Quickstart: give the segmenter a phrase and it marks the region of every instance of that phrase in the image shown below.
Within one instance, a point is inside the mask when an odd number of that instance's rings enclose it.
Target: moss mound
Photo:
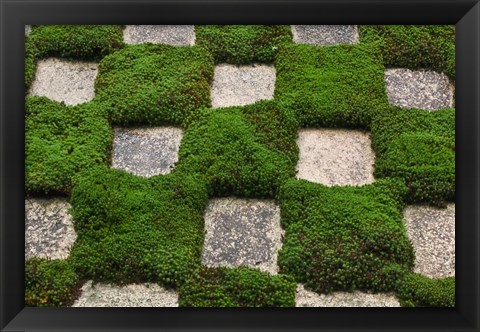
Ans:
[[[446,200],[454,200],[455,194],[455,109],[444,109],[429,113],[424,110],[391,108],[380,115],[373,120],[371,135],[372,147],[376,153],[375,172],[375,178],[400,177],[405,180],[409,190],[407,197],[407,202],[427,202],[436,205],[443,205]]]
[[[295,166],[298,155],[298,148],[295,143],[297,124],[291,113],[284,111],[271,102],[260,102],[248,106],[209,110],[205,110],[195,120],[191,120],[183,138],[179,153],[179,161],[173,172],[187,174],[198,174],[205,177],[210,186],[210,195],[221,196],[236,195],[244,197],[274,197],[282,183],[287,179],[295,175]]]
[[[28,91],[35,77],[36,71],[36,66],[37,52],[38,52],[34,44],[30,41],[28,37],[26,37],[25,42],[25,88],[26,92]]]
[[[168,286],[179,286],[200,263],[200,256],[203,243],[203,212],[208,200],[205,184],[193,176],[182,175],[176,176],[172,174],[147,178],[138,177],[123,171],[98,167],[80,174],[76,179],[71,201],[74,224],[78,237],[70,256],[73,265],[82,278],[105,282],[126,283],[152,281]]]
[[[75,299],[75,290],[78,286],[78,279],[76,273],[66,260],[50,260],[37,258],[32,258],[25,262],[25,306],[48,307],[71,306]]]
[[[275,63],[277,74],[275,97],[288,107],[296,111],[299,120],[302,127],[318,126],[323,127],[368,128],[372,118],[376,111],[388,105],[387,95],[385,90],[383,62],[378,47],[374,45],[344,45],[324,47],[297,44],[281,47]]]
[[[282,227],[286,230],[284,243],[278,259],[281,272],[295,276],[298,282],[305,283],[308,288],[320,293],[326,293],[334,291],[351,291],[355,289],[378,292],[395,290],[396,280],[413,266],[414,253],[406,234],[401,213],[402,199],[406,189],[401,182],[392,180],[380,180],[373,184],[360,187],[327,187],[302,180],[289,180],[282,188],[279,198],[281,209]]]
[[[38,58],[51,57],[58,57],[74,59],[95,60],[100,59],[104,56],[111,53],[124,46],[123,39],[123,27],[118,25],[43,25],[39,26],[33,26],[29,37],[31,41],[38,49]]]
[[[359,28],[360,37],[360,41],[365,43],[374,42],[381,42],[382,46],[382,52],[386,67],[397,67],[408,68],[412,70],[425,69],[443,72],[451,78],[455,80],[455,25],[366,25]]]
[[[179,124],[190,114],[200,108],[210,106],[210,86],[213,76],[213,59],[206,51],[198,47],[177,47],[166,45],[141,44],[143,45],[130,45],[119,51],[106,57],[100,62],[98,75],[95,83],[96,99],[109,105],[111,110],[110,118],[114,124],[149,124],[153,125],[170,124]]]
[[[455,277],[450,277],[439,279],[433,279],[417,274],[407,274],[400,284],[398,294],[402,306],[415,307],[455,307]]]
[[[291,307],[295,306],[295,297],[296,283],[290,276],[282,275],[269,276],[269,274],[245,267],[233,268],[209,268],[203,267],[196,272],[188,282],[183,285],[180,291],[179,305],[183,307]]]
[[[287,25],[205,25],[205,26],[195,26],[196,38],[196,44],[209,50],[213,55],[216,63],[220,63],[224,62],[238,65],[256,63],[272,63],[278,50],[278,46],[284,43],[291,42],[292,38],[291,28]]]
[[[81,170],[100,164],[107,164],[109,157],[109,151],[113,136],[112,131],[105,117],[106,111],[102,105],[89,103],[76,106],[67,106],[44,97],[27,97],[26,101],[25,138],[25,152],[26,158],[25,163],[26,173],[25,186],[27,194],[44,193],[57,193],[68,194],[72,186],[72,177]]]

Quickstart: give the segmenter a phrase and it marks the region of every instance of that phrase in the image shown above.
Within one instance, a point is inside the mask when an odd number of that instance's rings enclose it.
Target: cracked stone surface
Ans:
[[[360,131],[337,129],[301,129],[297,141],[300,151],[299,160],[297,166],[297,178],[304,179],[329,186],[338,185],[361,185],[373,183],[375,178],[373,176],[375,156],[371,148],[369,135]]]
[[[421,206],[419,205],[407,206],[404,212],[408,236],[412,242],[416,256],[414,270],[416,272],[432,278],[441,278],[455,275],[455,204],[448,204],[446,209],[441,209],[429,206]]]
[[[205,214],[205,241],[202,256],[202,262],[209,267],[224,266],[234,267],[241,266],[247,266],[274,274],[278,273],[277,259],[278,253],[282,245],[283,231],[280,225],[280,208],[273,201],[265,200],[250,200],[234,198],[218,198],[210,201]]]
[[[67,105],[75,105],[87,102],[94,98],[94,83],[98,70],[98,64],[91,62],[72,61],[54,58],[48,58],[37,62],[36,74],[30,90],[30,95],[37,96],[44,96],[59,102],[63,102]]]
[[[327,295],[325,294],[320,294],[306,290],[302,284],[298,284],[295,297],[296,307],[400,307],[400,304],[397,298],[391,294],[373,294],[356,291],[351,293],[345,292],[335,292]]]
[[[37,199],[31,198],[25,200],[25,258],[27,259],[35,257],[57,259],[66,259],[69,255],[70,249],[76,239],[76,234],[74,228],[72,219],[69,213],[70,204],[64,199],[59,198],[47,199]]]
[[[124,41],[128,44],[139,44],[146,43],[167,44],[177,46],[186,46],[195,44],[195,33],[193,25],[127,25],[124,30]]]
[[[31,25],[25,25],[25,36],[28,36],[30,34],[31,30]]]
[[[132,284],[124,286],[120,286],[104,284],[99,283],[94,285],[92,281],[88,281],[82,288],[82,295],[74,302],[73,307],[178,307],[178,295],[175,291],[166,290],[158,285],[153,283],[137,284]]]
[[[293,42],[298,43],[325,46],[339,44],[354,44],[359,42],[359,35],[357,25],[292,25]]]
[[[212,107],[216,108],[220,107],[241,106],[254,103],[260,100],[269,100],[273,98],[276,76],[276,71],[274,66],[266,65],[254,65],[238,66],[227,64],[220,64],[215,67],[214,74],[214,78],[211,93]]]
[[[408,69],[389,69],[385,71],[385,79],[388,99],[391,104],[407,108],[418,108],[428,110],[434,110],[452,107],[453,101],[454,90],[446,75],[432,71],[412,71]]]
[[[178,153],[183,133],[182,129],[174,127],[158,127],[118,128],[114,128],[114,137],[112,157],[112,168],[125,170],[136,175],[147,177],[160,174],[169,174],[178,160]]]

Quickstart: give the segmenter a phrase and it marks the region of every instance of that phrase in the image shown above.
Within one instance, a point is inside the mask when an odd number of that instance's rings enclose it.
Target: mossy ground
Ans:
[[[179,290],[181,306],[294,306],[295,283],[305,283],[308,288],[322,293],[340,290],[395,291],[404,306],[454,306],[454,277],[436,281],[412,273],[414,253],[405,232],[401,210],[406,203],[423,202],[441,205],[455,198],[455,142],[454,109],[434,111],[399,109],[388,105],[383,74],[386,66],[403,66],[411,69],[424,68],[445,72],[454,79],[453,27],[360,27],[361,44],[322,47],[292,43],[290,26],[196,26],[196,47],[176,47],[165,45],[124,45],[120,26],[36,26],[26,40],[26,88],[34,78],[36,60],[49,56],[100,61],[95,98],[88,103],[71,107],[40,97],[26,97],[26,192],[30,195],[62,193],[69,196],[78,239],[66,261],[30,260],[26,262],[26,304],[34,306],[59,306],[72,302],[78,280],[91,280],[121,284],[150,281]],[[201,266],[201,253],[204,236],[203,213],[210,197],[229,196],[275,198],[281,207],[282,224],[286,232],[283,247],[279,255],[280,275],[272,276],[247,268],[206,268]],[[371,131],[372,147],[376,154],[375,171],[376,183],[361,187],[328,187],[295,178],[295,166],[298,160],[297,133],[303,127],[353,128]],[[112,139],[112,126],[161,125],[182,125],[184,132],[177,165],[171,174],[145,178],[108,168]],[[214,64],[220,62],[238,64],[271,63],[276,66],[277,76],[274,99],[240,107],[210,109],[210,93]]]

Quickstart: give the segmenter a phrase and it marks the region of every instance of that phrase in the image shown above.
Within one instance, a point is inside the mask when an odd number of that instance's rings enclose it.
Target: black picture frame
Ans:
[[[480,18],[480,3],[472,0],[447,1],[443,0],[396,1],[352,0],[323,1],[265,0],[190,0],[168,1],[102,0],[94,1],[62,0],[0,0],[1,48],[0,176],[1,180],[0,204],[0,265],[0,331],[95,331],[99,330],[124,331],[148,330],[175,331],[274,330],[317,331],[479,331],[479,279],[479,242],[479,182]],[[24,55],[24,24],[160,24],[165,24],[402,24],[456,24],[456,30],[456,295],[456,308],[367,308],[243,309],[101,308],[24,308]]]

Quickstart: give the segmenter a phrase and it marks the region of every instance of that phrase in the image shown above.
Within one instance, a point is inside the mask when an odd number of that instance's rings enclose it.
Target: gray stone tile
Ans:
[[[357,25],[292,25],[293,42],[298,43],[325,46],[339,44],[354,44],[359,42],[359,37]]]
[[[220,64],[215,67],[213,84],[211,92],[212,107],[217,108],[217,107],[240,106],[254,103],[260,100],[269,100],[273,98],[276,76],[276,71],[274,66],[266,65],[254,65],[238,66],[227,64]]]
[[[175,291],[166,290],[158,285],[153,283],[137,284],[132,284],[124,286],[120,286],[104,284],[99,283],[94,285],[92,281],[88,281],[82,288],[82,295],[74,302],[73,307],[178,307],[178,295]]]
[[[37,96],[44,96],[59,102],[63,102],[67,105],[75,105],[87,102],[94,98],[94,84],[98,69],[98,64],[91,62],[72,61],[53,58],[49,58],[38,61],[36,69],[36,74],[30,90],[30,95]]]
[[[25,25],[25,36],[28,36],[30,34],[31,30],[31,25]]]
[[[303,285],[298,284],[295,299],[296,307],[400,307],[400,304],[397,298],[392,294],[383,294],[381,293],[373,294],[356,291],[351,293],[345,292],[336,292],[329,294],[320,294],[306,290]]]
[[[25,258],[28,259],[33,257],[57,259],[66,259],[69,255],[70,249],[76,239],[76,234],[74,228],[72,219],[69,213],[70,204],[66,200],[61,198],[43,199],[30,198],[25,200]]]
[[[418,108],[428,110],[436,110],[438,109],[452,107],[453,103],[453,85],[451,85],[447,76],[443,74],[432,71],[412,71],[408,69],[387,69],[385,72],[385,80],[388,99],[391,104],[407,108]]]
[[[174,127],[153,127],[121,128],[114,128],[114,137],[112,157],[112,167],[116,169],[121,169],[140,176],[148,177],[160,174],[169,174],[178,160],[178,153],[183,133],[182,129]]]
[[[125,43],[130,44],[155,43],[156,44],[167,44],[177,46],[186,46],[195,44],[195,33],[193,25],[127,25],[124,30],[124,39]]]
[[[274,274],[278,273],[277,259],[278,253],[282,245],[283,231],[280,225],[280,209],[273,201],[265,200],[250,200],[234,198],[218,198],[210,201],[205,214],[205,241],[202,256],[202,262],[209,267],[224,266],[236,267],[241,266],[247,266]]]
[[[300,151],[299,160],[297,166],[297,178],[304,179],[329,186],[338,185],[360,185],[369,184],[374,182],[373,172],[374,170],[373,166],[375,157],[370,145],[369,135],[360,131],[337,129],[301,129],[297,141]]]
[[[427,206],[407,206],[404,213],[408,235],[413,245],[416,256],[414,271],[432,278],[441,278],[455,275],[455,204],[448,204],[447,208],[443,209]]]

